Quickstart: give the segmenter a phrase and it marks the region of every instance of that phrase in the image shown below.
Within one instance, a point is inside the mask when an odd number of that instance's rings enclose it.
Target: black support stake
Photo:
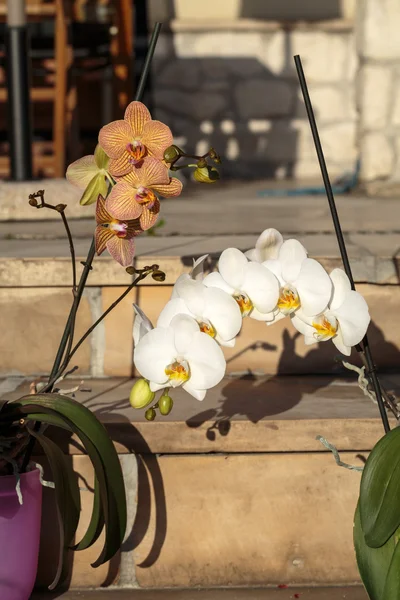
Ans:
[[[15,181],[24,181],[32,179],[32,139],[30,93],[30,64],[29,37],[25,11],[25,0],[8,0],[7,11],[6,56],[6,67],[7,79],[9,131],[11,178]]]
[[[355,286],[345,243],[336,207],[332,189],[319,135],[313,110],[304,73],[300,56],[296,55],[294,60],[302,93],[308,117],[320,167],[328,201],[345,271],[350,281],[353,291]],[[374,389],[385,433],[390,431],[389,423],[382,396],[382,393],[374,364],[372,358],[367,333],[362,341],[362,346],[358,345],[356,348],[359,352],[363,351],[365,355],[368,367],[367,375]]]

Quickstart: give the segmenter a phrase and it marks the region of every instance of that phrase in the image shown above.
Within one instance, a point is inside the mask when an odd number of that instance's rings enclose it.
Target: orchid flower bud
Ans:
[[[145,379],[139,379],[134,385],[131,390],[129,398],[130,403],[133,408],[137,409],[141,409],[145,407],[153,401],[155,396],[155,393],[151,391],[148,381]]]
[[[203,167],[198,167],[194,172],[194,176],[195,180],[202,183],[206,183],[210,184],[214,183],[219,180],[220,177],[217,168],[207,165]]]

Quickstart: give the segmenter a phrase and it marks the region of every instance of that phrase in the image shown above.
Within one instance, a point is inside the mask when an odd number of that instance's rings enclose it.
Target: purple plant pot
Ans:
[[[0,476],[0,598],[6,600],[29,600],[35,581],[38,561],[41,519],[42,497],[42,488],[39,470],[37,469],[21,475],[21,491],[24,503],[20,506],[16,490],[16,478],[12,476]]]

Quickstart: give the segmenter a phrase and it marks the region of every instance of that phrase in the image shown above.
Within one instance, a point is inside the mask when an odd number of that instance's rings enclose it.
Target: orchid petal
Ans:
[[[269,228],[262,232],[256,242],[255,248],[245,253],[248,258],[256,262],[263,262],[270,259],[278,259],[279,251],[283,243],[283,237],[280,232],[273,228]]]
[[[217,334],[215,338],[215,339],[221,346],[226,347],[233,348],[236,344],[236,337],[229,340],[225,340],[223,339]]]
[[[146,122],[143,128],[142,138],[142,142],[148,150],[149,154],[159,159],[163,159],[164,151],[173,144],[173,136],[169,127],[160,121],[154,120]]]
[[[238,335],[242,326],[243,321],[240,309],[237,303],[231,295],[220,289],[211,287],[210,288],[204,287],[204,306],[203,315],[214,327],[219,337],[223,340],[230,340]]]
[[[154,328],[151,322],[139,306],[134,303],[133,302],[133,306],[135,313],[133,329],[133,336],[135,347],[144,336],[145,335]]]
[[[307,257],[307,252],[300,242],[294,239],[289,239],[283,243],[279,251],[278,258],[282,267],[282,276],[286,283],[293,283],[298,277],[303,262]]]
[[[326,308],[331,297],[332,289],[332,281],[327,273],[320,263],[313,259],[306,258],[303,263],[299,274],[293,285],[295,286],[299,295],[302,308],[305,315],[310,316],[316,315],[323,312]]]
[[[347,346],[343,341],[343,337],[339,328],[337,334],[332,340],[333,343],[340,352],[346,356],[350,356],[352,350],[351,346]]]
[[[222,252],[219,260],[218,267],[220,273],[223,279],[236,290],[241,290],[249,263],[249,261],[241,251],[235,248],[228,248]]]
[[[130,125],[124,120],[116,120],[101,128],[99,134],[98,140],[100,145],[108,156],[113,159],[119,157],[126,149],[127,145],[131,143],[133,137]]]
[[[350,292],[352,288],[348,277],[343,269],[337,268],[330,273],[330,277],[332,281],[333,285],[333,289],[332,298],[329,306],[332,311],[341,306],[348,292]]]
[[[108,241],[113,237],[113,233],[107,228],[103,227],[100,225],[95,228],[95,248],[97,255],[101,255],[106,248]]]
[[[109,172],[114,178],[118,178],[123,177],[129,173],[134,168],[130,162],[130,158],[129,153],[125,151],[117,158],[110,159],[109,166]]]
[[[106,196],[109,188],[109,184],[102,172],[98,172],[98,174],[94,176],[84,192],[80,200],[80,205],[89,205],[94,203],[98,199],[99,195]]]
[[[109,223],[112,219],[111,215],[110,215],[106,209],[105,202],[103,195],[99,195],[97,199],[96,208],[96,222],[98,225],[105,224]]]
[[[279,311],[274,311],[274,313],[270,313],[270,314],[274,314],[274,317],[272,321],[270,320],[266,321],[266,325],[269,326],[273,325],[277,322],[288,317],[285,314],[278,310]],[[249,315],[252,316],[253,312],[252,310],[252,313]]]
[[[94,158],[95,162],[99,170],[107,170],[108,168],[109,162],[109,158],[105,151],[104,150],[100,145],[101,144],[97,144],[96,149],[95,147]]]
[[[191,375],[189,380],[191,386],[196,389],[209,389],[219,383],[222,379],[225,373],[226,367],[226,362],[222,351],[217,342],[208,335],[199,331],[193,334],[191,342],[185,353],[185,359],[189,362]]]
[[[135,349],[134,356],[134,363],[141,376],[149,380],[158,384],[166,384],[169,379],[165,372],[165,368],[170,364],[174,362],[177,354],[174,342],[174,330],[170,327],[166,328],[154,328],[141,338]]]
[[[108,240],[107,245],[107,249],[112,257],[123,267],[131,266],[134,258],[135,252],[135,244],[134,239],[119,238],[118,236],[112,234],[112,237]]]
[[[252,319],[264,322],[271,322],[271,323],[275,321],[275,318],[279,311],[272,311],[265,313],[260,312],[255,306],[249,315]]]
[[[221,289],[227,293],[231,295],[234,293],[235,289],[226,282],[223,278],[219,272],[212,272],[207,275],[203,280],[203,284],[209,287],[213,287]]]
[[[361,294],[355,291],[350,291],[346,294],[344,302],[340,306],[334,310],[326,311],[336,317],[339,323],[341,333],[343,337],[343,341],[346,346],[354,346],[361,342],[367,331],[370,321],[370,317],[367,303]]]
[[[116,184],[112,189],[106,201],[106,209],[113,217],[119,220],[132,220],[140,217],[143,208],[135,199],[135,191],[128,183],[121,181]]]
[[[149,384],[150,389],[152,392],[156,392],[166,387],[165,383],[160,384],[150,381]]]
[[[180,278],[176,282],[174,287],[178,296],[183,299],[189,310],[197,317],[202,317],[205,308],[204,293],[207,288],[200,282],[195,281],[189,278]]]
[[[294,313],[290,316],[292,324],[295,328],[298,331],[305,336],[309,337],[313,337],[315,330],[312,325],[312,321],[307,322],[299,317],[296,310],[296,313]]]
[[[282,276],[282,266],[279,260],[273,259],[268,259],[262,263],[262,265],[272,272],[277,278],[279,282],[282,287],[286,284]]]
[[[177,352],[181,355],[186,355],[187,348],[191,347],[193,335],[199,331],[199,326],[192,316],[182,314],[177,314],[171,321],[170,327],[174,330],[174,341]]]
[[[72,184],[83,190],[88,186],[91,181],[98,173],[99,169],[95,161],[95,155],[87,155],[75,161],[68,166],[66,173],[66,179]]]
[[[154,184],[151,186],[153,190],[163,197],[176,197],[180,195],[182,191],[183,185],[179,179],[175,178],[170,178],[169,184]]]
[[[167,167],[158,159],[150,157],[147,157],[143,159],[140,167],[135,170],[139,184],[148,187],[153,188],[156,184],[161,185],[166,185],[170,184],[170,179]]]
[[[184,300],[180,298],[174,298],[169,300],[159,315],[157,323],[157,327],[168,327],[171,323],[172,319],[179,314],[186,314],[193,317],[193,315],[188,309]]]
[[[278,280],[272,272],[259,263],[253,262],[249,263],[241,289],[247,294],[255,307],[262,313],[267,313],[271,311],[276,307],[279,297],[280,286]]]
[[[202,280],[204,275],[204,264],[209,255],[207,254],[202,256],[195,260],[193,258],[193,266],[192,270],[190,274],[190,277],[195,280]]]
[[[138,101],[132,101],[126,108],[124,116],[124,120],[129,124],[132,134],[133,138],[137,137],[142,136],[143,131],[146,123],[151,121],[151,116],[149,111],[146,106],[142,103]]]
[[[182,388],[196,399],[200,401],[204,400],[206,394],[206,390],[195,389],[195,388],[191,385],[190,380],[183,384]]]
[[[156,199],[152,207],[144,206],[142,208],[142,213],[140,217],[140,225],[143,231],[145,231],[153,227],[157,220],[160,209],[160,203],[158,199]]]

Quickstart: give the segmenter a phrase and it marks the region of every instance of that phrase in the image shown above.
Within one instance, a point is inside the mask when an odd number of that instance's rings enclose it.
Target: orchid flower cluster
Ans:
[[[309,257],[303,245],[296,239],[285,240],[276,229],[267,229],[259,237],[254,248],[244,253],[235,248],[228,248],[221,253],[216,272],[205,274],[203,268],[207,255],[195,261],[191,273],[181,275],[174,285],[171,298],[164,307],[154,327],[139,307],[135,306],[136,313],[133,334],[135,344],[134,363],[143,378],[136,383],[131,392],[131,404],[136,408],[143,408],[153,402],[157,390],[164,390],[160,400],[146,412],[146,418],[153,420],[156,415],[155,409],[159,407],[161,414],[168,414],[173,403],[168,390],[179,386],[198,400],[203,400],[208,390],[218,384],[224,376],[227,366],[221,346],[233,347],[242,326],[243,318],[249,317],[270,325],[286,317],[290,319],[295,328],[302,334],[306,345],[331,340],[339,351],[347,356],[351,354],[351,348],[361,342],[368,328],[370,317],[366,301],[359,293],[353,290],[346,273],[337,267],[329,275],[318,261]]]
[[[99,132],[98,143],[94,155],[85,156],[71,164],[67,170],[66,177],[73,184],[84,191],[80,203],[84,205],[96,203],[96,226],[95,237],[96,251],[99,256],[106,248],[114,259],[125,267],[132,265],[135,252],[135,237],[155,225],[160,209],[159,197],[170,197],[179,196],[182,190],[181,180],[169,176],[169,169],[172,161],[168,157],[172,154],[176,159],[176,153],[170,128],[159,121],[153,120],[146,106],[142,102],[134,101],[127,106],[123,120],[117,120],[103,127]]]

